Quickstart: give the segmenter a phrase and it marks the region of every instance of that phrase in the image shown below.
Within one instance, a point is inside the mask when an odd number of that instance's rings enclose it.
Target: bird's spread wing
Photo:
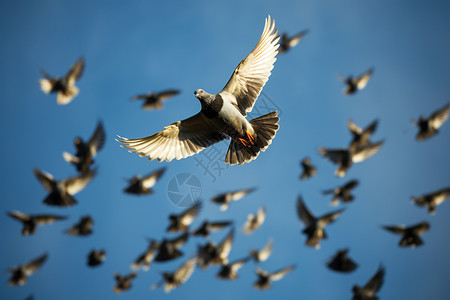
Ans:
[[[183,246],[187,241],[189,237],[189,234],[186,232],[175,238],[169,241],[175,248],[179,248]]]
[[[354,153],[352,155],[352,161],[355,163],[361,162],[372,156],[378,152],[382,145],[383,145],[384,141],[381,141],[376,143],[370,144],[363,146],[358,147]]]
[[[78,80],[81,76],[83,72],[84,68],[84,61],[83,57],[82,57],[78,59],[78,60],[71,68],[65,77],[68,82],[72,82],[73,83]]]
[[[392,232],[398,234],[404,234],[406,229],[406,227],[402,225],[397,225],[399,226],[383,226],[384,229]]]
[[[336,164],[337,164],[341,163],[344,159],[347,154],[348,156],[348,150],[346,149],[333,149],[319,148],[319,153],[326,158]]]
[[[166,90],[158,93],[158,97],[160,101],[163,101],[167,99],[180,93],[180,91],[178,90]]]
[[[235,201],[239,200],[248,194],[256,190],[256,188],[249,188],[251,189],[246,189],[237,191],[230,193],[232,194],[231,199]]]
[[[383,284],[385,272],[385,270],[383,266],[380,266],[377,272],[364,287],[365,290],[370,291],[374,294],[374,293],[380,289]]]
[[[149,160],[158,159],[160,162],[165,160],[170,161],[174,159],[178,160],[184,158],[191,156],[220,141],[227,138],[227,136],[217,131],[212,125],[210,120],[205,117],[201,112],[187,119],[173,123],[158,133],[143,138],[133,139],[121,138],[116,140],[123,143],[122,147],[129,149],[133,153],[139,153],[141,157],[149,156]]]
[[[292,271],[295,267],[294,265],[287,267],[270,274],[270,279],[274,281],[277,281],[281,279],[287,274]]]
[[[48,191],[51,192],[53,187],[56,183],[52,175],[46,172],[36,169],[34,169],[34,173],[37,178],[40,182],[43,187]]]
[[[359,90],[364,89],[373,73],[373,69],[369,69],[368,71],[359,77],[357,79],[357,86]]]
[[[143,177],[142,184],[143,186],[148,189],[154,186],[159,178],[163,175],[166,169],[165,167],[160,169],[159,169],[151,173],[144,178]]]
[[[237,66],[228,82],[220,94],[226,95],[223,98],[229,101],[240,111],[242,115],[246,116],[247,112],[251,111],[253,106],[261,91],[268,79],[276,59],[279,37],[275,28],[275,23],[269,16],[266,20],[264,29],[259,41],[255,47],[247,57]]]
[[[446,198],[450,197],[450,188],[446,188],[433,193],[432,194],[433,199],[437,205],[441,204]]]
[[[430,117],[429,121],[431,124],[433,128],[437,129],[442,126],[442,125],[448,118],[449,113],[450,109],[450,105],[446,105],[446,106],[432,114]]]
[[[180,217],[180,220],[183,225],[188,226],[192,223],[195,218],[199,213],[202,207],[202,202],[196,202],[194,205],[189,208],[184,212],[182,214]]]
[[[298,216],[305,226],[309,226],[314,220],[315,218],[310,212],[305,205],[301,196],[299,196],[297,202],[297,212]]]
[[[104,129],[102,122],[99,122],[94,133],[93,134],[88,143],[90,151],[92,155],[92,156],[96,156],[97,152],[101,150],[103,148],[105,141],[106,137]]]
[[[65,184],[67,191],[70,195],[73,195],[79,192],[86,187],[86,186],[93,178],[96,174],[96,169],[93,169],[81,175],[65,179]]]
[[[191,276],[194,270],[196,265],[197,257],[192,257],[183,264],[179,269],[175,271],[174,277],[175,281],[176,282],[180,284],[183,283],[188,280]]]
[[[362,129],[356,125],[353,121],[349,120],[347,124],[350,131],[353,135],[357,135],[357,136],[362,134]]]
[[[67,216],[51,215],[35,215],[34,218],[38,224],[44,224],[53,223],[54,221],[67,219]]]
[[[21,212],[17,211],[13,211],[15,212],[7,212],[7,216],[8,215],[11,217],[20,221],[26,221],[30,220],[30,216]]]
[[[268,259],[272,252],[273,246],[273,241],[271,238],[266,245],[259,251],[259,257],[261,261],[264,261]]]
[[[335,221],[342,213],[344,210],[345,209],[340,209],[342,210],[335,211],[324,215],[320,217],[318,223],[319,223],[323,226],[325,226],[330,223]]]
[[[289,47],[291,48],[296,46],[300,41],[304,35],[308,33],[308,30],[305,30],[290,38],[289,43]]]
[[[48,255],[46,254],[43,255],[27,263],[23,266],[24,272],[25,270],[26,275],[30,275],[37,271],[46,260]]]
[[[220,221],[216,222],[213,222],[209,223],[209,230],[214,231],[220,230],[221,229],[232,224],[232,222],[230,221]]]
[[[358,180],[352,180],[348,182],[342,187],[343,190],[347,190],[348,191],[353,189],[359,184]]]
[[[417,234],[421,234],[429,230],[430,226],[428,222],[423,222],[418,224],[417,224],[411,227],[412,230]]]
[[[227,258],[230,251],[231,251],[233,240],[234,233],[234,229],[232,229],[228,235],[225,238],[217,247],[217,252],[218,252],[220,257],[223,258]]]

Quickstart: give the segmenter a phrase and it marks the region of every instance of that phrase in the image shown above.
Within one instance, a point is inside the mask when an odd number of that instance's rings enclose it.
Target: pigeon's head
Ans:
[[[194,91],[195,97],[199,99],[199,100],[203,100],[209,96],[211,95],[209,94],[203,90],[202,89],[198,89]]]

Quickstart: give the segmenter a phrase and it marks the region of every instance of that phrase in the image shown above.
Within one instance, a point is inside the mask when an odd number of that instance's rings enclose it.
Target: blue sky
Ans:
[[[0,272],[0,293],[6,299],[22,299],[33,293],[36,299],[141,299],[146,298],[233,299],[274,299],[350,299],[353,284],[364,285],[382,263],[386,268],[385,283],[379,294],[381,299],[445,299],[450,290],[446,280],[450,275],[448,252],[450,241],[448,234],[450,205],[444,202],[433,217],[410,203],[410,197],[447,187],[450,173],[450,124],[444,124],[439,135],[421,143],[414,141],[416,130],[410,121],[449,104],[450,41],[448,37],[450,5],[445,1],[424,2],[420,1],[329,1],[243,1],[174,3],[169,1],[58,1],[0,2],[0,49],[2,101],[0,115],[4,144],[1,150],[3,170],[1,211],[19,210],[28,213],[55,213],[69,216],[69,220],[38,228],[36,235],[25,237],[20,235],[21,225],[4,214],[0,218],[1,253],[0,269],[4,270],[48,252],[50,260],[22,287],[8,287],[8,274]],[[197,165],[196,159],[207,159],[203,154],[179,161],[158,163],[127,153],[114,139],[117,134],[131,138],[149,135],[169,124],[197,113],[201,107],[192,92],[199,88],[214,94],[222,89],[235,67],[254,47],[263,29],[264,18],[269,14],[274,18],[279,31],[294,34],[305,29],[311,30],[295,49],[279,57],[264,90],[264,98],[280,111],[280,128],[271,146],[250,164],[230,167],[213,178]],[[233,219],[237,230],[230,260],[246,256],[248,249],[262,247],[270,236],[274,239],[274,254],[260,266],[270,272],[295,262],[297,269],[263,293],[253,289],[256,265],[251,262],[240,270],[240,278],[234,282],[225,282],[214,278],[218,268],[197,269],[186,284],[166,296],[162,290],[152,291],[148,287],[159,280],[159,272],[175,270],[184,259],[164,264],[154,264],[148,272],[139,272],[131,290],[119,295],[113,293],[113,272],[128,273],[130,264],[147,246],[146,236],[158,239],[167,236],[168,214],[183,210],[171,203],[167,195],[168,184],[175,175],[186,172],[200,179],[205,205],[195,227],[203,220]],[[46,193],[32,173],[33,168],[45,169],[59,179],[74,175],[76,170],[62,159],[62,151],[73,152],[74,136],[89,138],[99,120],[103,121],[107,135],[105,147],[95,159],[100,173],[76,198],[80,204],[66,209],[48,207],[41,203]],[[320,250],[307,248],[295,210],[296,197],[301,194],[313,214],[320,215],[333,209],[320,191],[339,185],[353,178],[360,180],[353,203],[349,204],[339,220],[327,228],[329,239],[322,242]],[[380,152],[368,160],[352,167],[344,178],[334,177],[335,166],[318,155],[318,147],[345,147],[351,139],[345,123],[350,119],[363,127],[376,118],[381,122],[372,140],[387,140]],[[56,97],[43,94],[39,89],[40,67],[55,76],[63,75],[82,54],[86,61],[85,71],[78,84],[81,93],[67,106],[56,106]],[[431,223],[431,230],[423,235],[425,246],[415,249],[402,249],[397,246],[399,237],[379,229],[380,225],[403,224],[411,225],[425,220]],[[123,194],[124,178],[154,170],[167,165],[167,171],[155,188],[155,194],[138,198]],[[128,101],[132,95],[169,88],[181,89],[181,94],[165,102],[162,111],[142,111],[139,103]],[[354,273],[347,275],[336,274],[325,268],[324,263],[336,250],[348,246],[351,256],[360,266]],[[344,96],[337,75],[357,75],[374,66],[375,72],[366,89],[351,97]],[[257,191],[231,206],[225,213],[209,202],[210,198],[224,191],[258,186]],[[94,234],[84,239],[65,235],[64,231],[87,213],[94,218]],[[266,223],[250,237],[240,231],[248,213],[254,213],[261,204],[267,209]],[[307,181],[299,181],[299,160],[308,155],[319,170],[317,176]],[[86,266],[86,255],[93,248],[106,248],[108,258],[100,268],[90,269]],[[203,240],[192,237],[183,250],[189,256]],[[212,234],[211,239],[218,242],[226,235],[226,231]],[[217,150],[225,153],[227,145],[218,143]],[[223,156],[215,161],[224,166]]]

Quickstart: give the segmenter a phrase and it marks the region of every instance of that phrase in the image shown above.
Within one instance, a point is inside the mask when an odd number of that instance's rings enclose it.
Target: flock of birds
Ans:
[[[222,140],[232,138],[224,162],[232,165],[247,163],[253,160],[271,144],[278,128],[279,119],[276,111],[249,121],[245,117],[251,110],[270,74],[277,55],[286,52],[297,45],[307,31],[291,37],[285,34],[278,36],[274,24],[269,15],[260,39],[253,51],[238,65],[224,89],[219,94],[210,94],[200,89],[194,91],[202,106],[199,113],[185,120],[173,123],[160,132],[141,139],[118,138],[124,147],[149,159],[167,160],[180,159],[193,155]],[[114,274],[116,284],[113,289],[117,293],[130,289],[138,270],[148,271],[153,262],[162,263],[183,257],[182,247],[192,235],[206,239],[205,244],[198,246],[197,252],[186,259],[175,271],[162,273],[161,281],[150,287],[157,288],[163,285],[166,292],[178,287],[191,277],[196,267],[206,269],[212,265],[219,266],[217,278],[231,280],[238,279],[238,270],[251,261],[260,264],[271,256],[273,245],[272,237],[260,250],[252,249],[240,259],[229,262],[228,256],[232,248],[235,230],[232,220],[205,220],[196,228],[191,230],[191,226],[201,213],[204,202],[198,201],[179,214],[170,214],[167,233],[179,235],[157,241],[150,238],[148,247],[131,264],[132,271],[127,275]],[[102,150],[106,137],[103,125],[100,121],[90,139],[86,141],[79,137],[74,139],[75,153],[63,152],[63,158],[75,167],[78,172],[76,176],[58,180],[45,171],[35,169],[33,173],[48,193],[42,202],[47,205],[59,207],[68,207],[76,204],[75,194],[82,190],[97,175],[94,158]],[[378,119],[362,129],[350,120],[347,124],[353,138],[347,148],[338,149],[319,148],[319,154],[337,165],[336,176],[343,177],[352,164],[364,161],[379,151],[385,141],[372,142],[371,137],[377,129]],[[328,238],[324,228],[339,218],[345,210],[339,209],[316,217],[307,207],[301,195],[296,203],[297,214],[304,226],[303,233],[306,237],[306,246],[319,248],[321,240]],[[80,58],[63,78],[52,77],[42,70],[44,78],[39,81],[44,93],[57,93],[57,104],[67,104],[79,93],[75,83],[82,75],[84,68],[84,59]],[[411,226],[395,225],[382,227],[390,232],[401,235],[399,245],[403,247],[416,247],[424,244],[420,236],[431,227],[426,221]],[[46,214],[29,215],[19,211],[13,211],[6,214],[23,224],[22,235],[35,235],[38,226],[67,219],[67,216]],[[446,105],[432,114],[429,118],[422,117],[415,123],[419,130],[415,139],[419,141],[433,137],[448,117],[450,106]],[[137,175],[128,180],[128,186],[123,189],[125,193],[143,196],[152,194],[154,187],[166,169],[160,168],[145,176]],[[9,285],[22,285],[26,283],[27,277],[39,270],[48,258],[46,253],[35,259],[7,270],[11,275]],[[353,299],[378,299],[376,293],[383,285],[385,267],[381,265],[373,276],[363,287],[353,286]],[[258,268],[256,272],[257,278],[253,285],[257,289],[269,289],[272,282],[281,279],[294,269],[296,265],[292,264],[271,272]],[[349,249],[339,249],[325,265],[336,272],[353,272],[359,265],[348,256]],[[416,205],[428,207],[429,214],[434,214],[437,206],[450,196],[450,188],[443,189],[411,199]],[[143,100],[142,109],[161,109],[163,101],[179,93],[178,89],[134,96],[132,100]],[[326,195],[332,195],[331,205],[337,205],[341,202],[348,203],[353,200],[352,190],[358,186],[358,180],[351,180],[340,186],[322,192]],[[230,204],[255,191],[255,187],[223,193],[212,198],[211,202],[220,206],[220,210],[226,211]],[[344,94],[351,95],[365,88],[374,70],[370,69],[359,77],[338,77],[345,85]],[[245,234],[250,235],[264,223],[266,216],[266,209],[260,206],[254,214],[250,214],[242,229]],[[65,232],[71,235],[85,236],[91,234],[94,220],[87,214]],[[98,249],[87,254],[87,266],[94,267],[101,265],[106,257],[106,250]],[[307,157],[301,161],[302,172],[299,179],[306,180],[318,172]],[[229,228],[225,237],[218,243],[209,240],[210,233]]]

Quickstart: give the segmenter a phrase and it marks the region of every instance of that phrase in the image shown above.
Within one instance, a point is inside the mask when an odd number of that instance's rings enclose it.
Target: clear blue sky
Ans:
[[[445,299],[450,292],[449,227],[450,203],[441,204],[434,217],[409,202],[411,197],[449,186],[450,123],[444,124],[439,135],[420,144],[414,140],[416,130],[410,121],[449,103],[450,51],[450,4],[445,1],[253,1],[194,2],[146,1],[43,1],[3,1],[0,5],[0,67],[2,97],[0,115],[3,145],[1,149],[3,176],[0,224],[1,248],[0,271],[25,262],[45,252],[49,253],[48,262],[22,287],[8,287],[8,274],[0,272],[0,293],[4,299],[22,299],[31,294],[37,299],[190,299],[275,299],[350,299],[353,284],[365,284],[382,262],[386,268],[385,284],[379,294],[381,299]],[[280,128],[271,146],[252,163],[228,168],[214,180],[197,165],[194,157],[168,163],[149,162],[120,148],[114,138],[117,134],[131,138],[146,136],[199,111],[200,105],[192,92],[199,87],[213,94],[221,90],[236,66],[256,44],[268,13],[274,18],[280,31],[294,34],[307,28],[311,31],[296,47],[278,59],[263,93],[280,109]],[[205,206],[194,227],[204,219],[235,219],[237,232],[230,260],[246,256],[249,248],[259,248],[272,236],[274,240],[274,254],[260,266],[270,271],[295,263],[298,268],[264,293],[253,289],[255,265],[250,263],[242,268],[238,281],[226,282],[214,278],[218,268],[197,269],[185,285],[165,296],[163,290],[151,291],[148,287],[160,279],[159,271],[171,271],[183,263],[182,259],[166,264],[154,264],[148,272],[139,272],[131,290],[120,295],[113,294],[113,272],[128,273],[130,264],[148,246],[145,237],[164,238],[168,214],[182,211],[167,198],[167,185],[174,176],[185,171],[200,179]],[[103,121],[107,135],[105,147],[96,158],[100,173],[76,198],[80,204],[66,209],[48,207],[41,203],[46,193],[32,173],[33,168],[45,169],[59,179],[74,175],[76,170],[62,159],[62,151],[73,152],[73,137],[89,138],[99,120]],[[353,178],[361,180],[355,192],[356,200],[348,206],[338,221],[327,228],[329,239],[322,242],[320,250],[307,248],[295,210],[296,197],[301,193],[312,212],[319,215],[332,210],[321,190],[337,186]],[[373,158],[352,167],[344,179],[334,177],[335,166],[318,155],[318,147],[345,147],[351,139],[345,123],[350,119],[363,127],[376,118],[381,121],[373,140],[387,139],[385,145]],[[81,93],[68,106],[56,106],[56,97],[43,94],[39,89],[40,67],[55,75],[63,75],[82,54],[86,61],[85,71],[78,84]],[[397,246],[400,237],[379,229],[382,224],[414,224],[425,220],[431,223],[431,229],[423,237],[425,246],[415,249],[402,249]],[[69,216],[69,220],[38,228],[35,236],[20,236],[20,224],[3,213],[11,209],[30,213],[55,213]],[[138,198],[123,194],[124,178],[147,173],[162,166],[168,168],[152,195]],[[128,101],[132,95],[168,88],[181,89],[181,94],[165,102],[162,111],[142,111],[139,103]],[[353,274],[343,275],[329,271],[323,264],[336,250],[348,246],[351,256],[360,266]],[[344,96],[336,74],[358,75],[371,67],[376,69],[366,89],[352,97]],[[219,192],[257,186],[258,191],[231,206],[225,214],[208,201]],[[84,239],[65,235],[64,231],[87,213],[94,218],[94,234]],[[240,231],[248,213],[254,213],[261,204],[267,208],[266,223],[250,237]],[[86,266],[86,255],[93,248],[106,248],[108,258],[100,268],[90,269]],[[299,161],[307,155],[318,168],[317,176],[301,183]],[[193,237],[182,250],[188,255],[193,254],[201,240]],[[211,238],[218,243],[227,231],[213,234]],[[217,149],[225,153],[227,145],[219,144]],[[223,156],[217,160],[223,168]]]

